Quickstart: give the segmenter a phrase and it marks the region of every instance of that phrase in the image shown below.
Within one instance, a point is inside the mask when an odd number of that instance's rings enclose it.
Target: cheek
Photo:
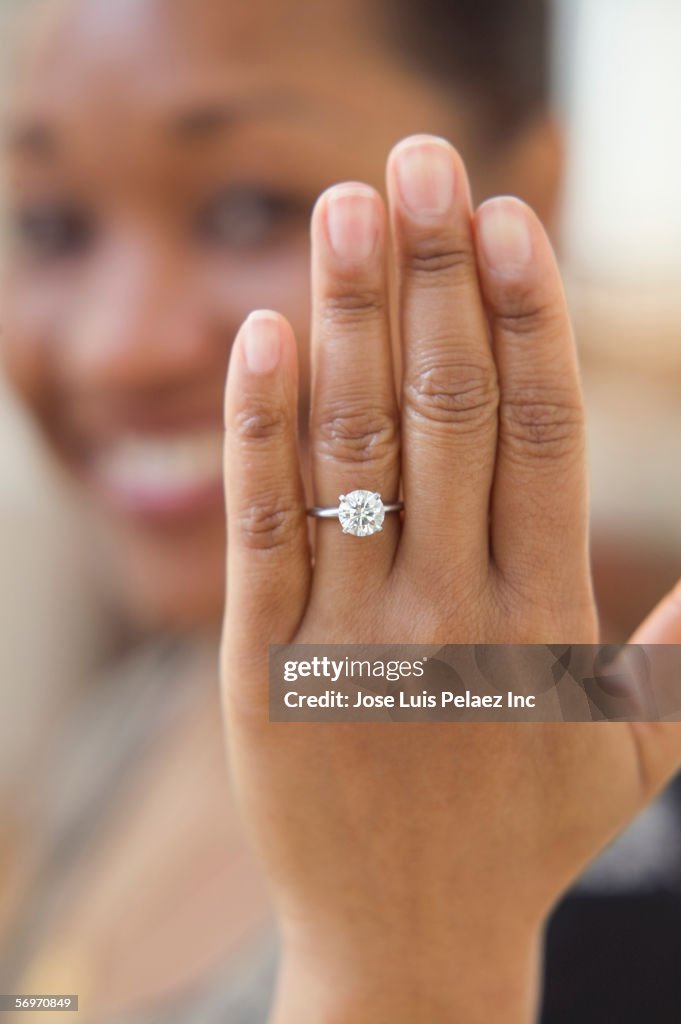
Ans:
[[[56,330],[64,309],[65,299],[64,291],[55,285],[35,287],[20,277],[9,275],[3,283],[0,341],[0,356],[8,381],[19,397],[36,415],[42,416],[47,405],[54,385],[50,353],[50,341]]]
[[[218,259],[211,263],[206,276],[211,292],[211,302],[240,321],[256,308],[273,308],[288,318],[301,343],[307,340],[310,296],[309,243],[305,234],[269,252],[244,253],[240,258]]]
[[[99,516],[93,525],[97,542],[97,562],[114,601],[127,611],[135,622],[144,628],[184,629],[211,622],[219,622],[224,608],[224,586],[225,518],[221,506],[213,514],[202,521],[199,529],[155,530],[136,529],[130,524]]]
[[[288,244],[268,253],[248,254],[238,261],[214,261],[207,270],[205,280],[209,288],[212,307],[220,309],[223,320],[229,313],[237,324],[243,321],[252,310],[264,308],[273,309],[285,316],[292,326],[299,348],[300,395],[302,405],[308,400],[310,370],[309,347],[309,330],[311,297],[310,280],[310,245],[307,230]]]

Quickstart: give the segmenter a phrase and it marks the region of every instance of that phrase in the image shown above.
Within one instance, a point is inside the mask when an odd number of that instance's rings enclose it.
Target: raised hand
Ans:
[[[598,640],[588,560],[583,410],[574,346],[560,278],[551,246],[536,216],[517,199],[496,198],[473,212],[465,168],[456,151],[441,139],[415,136],[394,148],[387,166],[390,228],[381,196],[363,184],[336,185],[320,198],[313,215],[312,397],[307,442],[315,506],[337,506],[339,495],[362,487],[405,502],[405,516],[387,513],[382,531],[366,539],[343,534],[337,521],[319,521],[311,553],[299,446],[296,341],[282,316],[264,311],[249,316],[234,345],[227,384],[225,470],[228,529],[228,592],[222,658],[225,712],[236,786],[274,889],[285,949],[275,1020],[366,1022],[531,1020],[536,992],[537,955],[543,923],[552,903],[585,864],[659,788],[681,760],[681,730],[669,725],[276,725],[268,722],[268,645],[273,642],[588,643]],[[645,627],[638,640],[681,636],[681,615],[672,599]]]

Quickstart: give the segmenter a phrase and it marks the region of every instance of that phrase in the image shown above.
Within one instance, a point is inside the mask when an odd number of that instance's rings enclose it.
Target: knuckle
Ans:
[[[502,300],[495,311],[495,317],[497,328],[512,336],[524,337],[542,334],[558,329],[562,324],[561,313],[559,309],[539,301],[531,286],[517,283],[507,288]]]
[[[427,281],[438,281],[444,277],[450,277],[453,272],[467,272],[473,274],[475,270],[475,260],[472,248],[461,241],[435,235],[423,238],[411,246],[405,255],[406,269],[414,276],[423,278]]]
[[[339,290],[325,296],[322,309],[322,327],[339,327],[343,328],[357,324],[364,324],[369,320],[383,317],[385,313],[385,304],[383,295],[378,288],[357,286]]]
[[[262,405],[264,406],[251,406],[238,411],[235,417],[233,426],[234,434],[238,440],[248,445],[261,442],[268,442],[280,436],[287,426],[289,420],[283,410],[275,407]]]
[[[386,411],[372,410],[353,411],[346,408],[336,408],[327,411],[317,422],[314,427],[314,434],[317,451],[322,458],[327,457],[337,463],[379,463],[394,457],[397,443],[398,429],[397,416]]]
[[[424,420],[458,427],[464,431],[477,429],[496,418],[499,398],[497,382],[492,367],[472,364],[450,365],[439,364],[430,366],[405,383],[404,402],[406,410]]]
[[[583,410],[575,399],[547,398],[545,393],[529,392],[515,398],[508,398],[502,401],[500,412],[501,435],[507,447],[520,456],[535,458],[557,458],[582,451],[584,442]]]
[[[283,504],[273,497],[271,501],[262,498],[244,508],[238,515],[236,525],[241,545],[249,550],[272,551],[284,548],[290,544],[297,535],[301,511],[292,504]]]

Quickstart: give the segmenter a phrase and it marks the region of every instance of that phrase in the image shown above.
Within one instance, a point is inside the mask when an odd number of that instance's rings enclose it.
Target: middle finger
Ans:
[[[400,283],[400,321],[404,359],[402,442],[402,473],[406,510],[400,557],[428,572],[438,573],[443,564],[470,573],[487,572],[489,552],[488,533],[489,504],[496,449],[498,393],[496,371],[479,283],[473,235],[470,191],[463,160],[447,142],[434,136],[414,136],[403,141],[392,151],[388,167],[388,185]]]

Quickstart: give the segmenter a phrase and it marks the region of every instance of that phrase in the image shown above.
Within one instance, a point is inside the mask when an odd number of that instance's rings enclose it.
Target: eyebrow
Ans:
[[[198,103],[171,116],[168,126],[170,136],[182,141],[203,141],[233,129],[241,122],[248,119],[264,119],[281,117],[292,112],[298,112],[305,106],[299,98],[272,94],[250,97],[235,102],[214,102]],[[2,143],[11,152],[43,160],[54,159],[59,149],[59,133],[43,121],[34,120],[9,126],[3,133]]]
[[[267,95],[250,97],[234,103],[208,103],[191,107],[172,117],[170,123],[171,134],[180,140],[187,141],[208,139],[222,132],[232,130],[239,122],[249,119],[264,119],[283,116],[292,112],[299,112],[304,105],[293,97],[273,94]]]

